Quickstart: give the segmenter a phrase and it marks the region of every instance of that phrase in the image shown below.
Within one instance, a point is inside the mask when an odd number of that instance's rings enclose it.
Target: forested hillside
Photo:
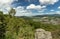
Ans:
[[[37,22],[32,20],[34,19],[29,19],[21,17],[17,17],[13,15],[15,15],[15,10],[13,9],[11,10],[10,10],[9,14],[3,14],[2,10],[1,12],[0,10],[0,39],[34,39],[35,37],[35,35],[34,34],[36,29],[41,28],[46,30],[52,32],[53,39],[60,39],[60,25],[46,24],[45,24],[41,22]]]

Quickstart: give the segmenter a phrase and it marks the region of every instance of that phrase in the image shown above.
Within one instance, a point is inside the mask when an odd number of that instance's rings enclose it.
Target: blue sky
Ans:
[[[8,13],[8,12],[12,6],[16,11],[16,16],[27,16],[38,15],[51,14],[60,14],[60,0],[0,0],[0,10],[2,10],[5,14]]]

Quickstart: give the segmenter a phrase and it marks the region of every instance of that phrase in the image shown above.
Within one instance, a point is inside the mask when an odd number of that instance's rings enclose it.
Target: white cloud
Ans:
[[[4,13],[8,13],[9,9],[10,11],[10,6],[8,5],[0,5],[0,11],[3,11]]]
[[[49,11],[55,11],[53,9]]]
[[[60,6],[57,8],[60,9]]]
[[[29,7],[28,5],[26,9],[39,9],[46,8],[46,6],[42,6],[33,4],[30,4]]]
[[[20,6],[16,8],[15,7],[16,13],[15,17],[16,16],[31,16],[32,14],[32,12],[25,9],[24,8],[23,6]]]
[[[60,14],[60,11],[56,11],[56,14]]]
[[[16,0],[0,0],[0,4],[10,4],[14,1],[18,1]]]
[[[60,0],[40,0],[38,1],[42,4],[48,4],[46,5],[50,4],[54,4]]]
[[[19,1],[17,0],[0,0],[0,11],[3,11],[4,13],[8,13],[8,12],[12,6],[10,5],[15,1]]]
[[[38,13],[42,13],[46,11],[48,9],[41,9],[43,10],[38,10]]]
[[[35,5],[33,4],[29,4],[31,5],[27,6],[27,9],[34,9],[35,7]]]
[[[44,10],[45,10],[47,9],[39,10],[37,11],[39,12],[33,13],[30,8],[28,11],[28,9],[24,9],[24,7],[22,6],[20,6],[16,8],[15,7],[16,13],[15,17],[16,16],[30,16],[39,15],[43,15],[44,13],[43,14]],[[44,5],[43,7],[45,7]]]

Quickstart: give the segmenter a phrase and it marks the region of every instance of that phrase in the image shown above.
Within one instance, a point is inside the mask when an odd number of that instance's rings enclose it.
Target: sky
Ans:
[[[0,11],[3,11],[5,13],[3,14],[8,14],[8,11],[12,8],[16,10],[16,15],[14,16],[30,16],[39,15],[52,14],[60,14],[60,0],[0,0]]]

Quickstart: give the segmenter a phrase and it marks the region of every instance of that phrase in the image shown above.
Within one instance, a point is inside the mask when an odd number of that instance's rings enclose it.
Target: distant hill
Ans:
[[[16,17],[25,18],[29,18],[29,19],[37,17],[56,17],[60,18],[60,14],[50,14],[46,15],[41,15],[29,16],[18,16]]]
[[[51,14],[47,15],[38,15],[32,17],[60,17],[60,14]]]

